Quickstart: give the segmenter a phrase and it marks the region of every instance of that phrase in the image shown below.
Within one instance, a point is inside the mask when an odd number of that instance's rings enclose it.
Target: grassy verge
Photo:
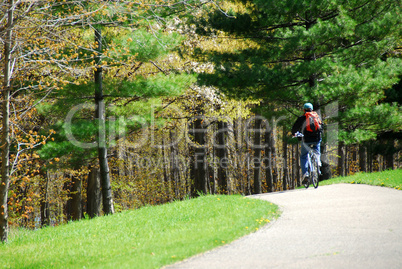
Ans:
[[[141,268],[159,268],[164,266],[227,243],[257,229],[278,216],[278,208],[268,202],[256,199],[249,199],[237,195],[233,196],[204,196],[199,198],[152,207],[147,207],[132,211],[127,211],[110,216],[100,217],[95,219],[78,221],[57,227],[50,227],[34,231],[18,230],[10,238],[9,243],[0,245],[0,267],[5,268]]]
[[[328,185],[341,183],[364,184],[394,188],[402,191],[402,169],[397,170],[389,170],[381,172],[365,173],[357,173],[351,176],[343,177],[339,177],[328,180],[322,181],[320,182],[320,186],[324,185]]]

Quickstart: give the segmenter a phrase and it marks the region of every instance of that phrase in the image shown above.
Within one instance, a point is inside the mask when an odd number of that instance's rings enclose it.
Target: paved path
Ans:
[[[254,268],[388,268],[402,268],[402,192],[388,188],[349,184],[338,184],[329,186],[321,186],[316,189],[311,188],[277,193],[259,195],[253,197],[270,201],[279,205],[283,213],[279,219],[256,232],[227,245],[166,268]]]

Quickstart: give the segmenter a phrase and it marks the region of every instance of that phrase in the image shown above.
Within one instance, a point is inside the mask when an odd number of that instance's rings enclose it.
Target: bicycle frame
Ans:
[[[304,135],[298,132],[299,133],[296,133],[294,137],[301,138],[302,138],[302,147],[307,147],[307,154],[308,174],[309,174],[307,182],[304,184],[305,188],[306,188],[310,187],[309,186],[311,182],[316,189],[318,186],[320,171],[319,166],[320,168],[320,162],[318,158],[318,155],[313,148],[312,149],[313,144],[305,143],[304,140]]]
[[[315,189],[316,187],[317,189],[319,180],[318,178],[320,174],[319,163],[318,156],[315,151],[312,147],[312,144],[309,145],[304,143],[303,142],[302,146],[307,146],[308,148],[308,155],[307,159],[308,165],[308,171],[309,175],[308,180],[306,184],[303,185],[307,188],[308,188],[311,183],[312,183]]]

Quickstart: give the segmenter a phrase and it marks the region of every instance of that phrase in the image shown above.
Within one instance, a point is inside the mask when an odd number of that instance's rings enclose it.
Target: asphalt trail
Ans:
[[[387,188],[353,184],[337,184],[328,186],[275,193],[252,196],[254,198],[267,200],[278,205],[283,213],[277,220],[254,233],[239,239],[227,245],[165,268],[254,268],[382,268],[402,268],[402,191]]]

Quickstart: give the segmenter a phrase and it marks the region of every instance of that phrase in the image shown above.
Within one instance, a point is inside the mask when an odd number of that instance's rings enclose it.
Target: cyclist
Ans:
[[[292,134],[297,134],[295,133],[300,132],[304,135],[301,148],[301,152],[300,159],[303,178],[302,185],[307,181],[309,176],[308,171],[308,149],[311,144],[313,149],[316,152],[318,160],[320,160],[320,145],[322,138],[322,122],[318,114],[313,111],[313,105],[310,103],[305,103],[303,107],[304,114],[297,119],[292,128]],[[307,113],[311,114],[319,118],[317,119],[319,126],[318,130],[312,130],[312,127],[308,128],[306,121],[307,117]]]

